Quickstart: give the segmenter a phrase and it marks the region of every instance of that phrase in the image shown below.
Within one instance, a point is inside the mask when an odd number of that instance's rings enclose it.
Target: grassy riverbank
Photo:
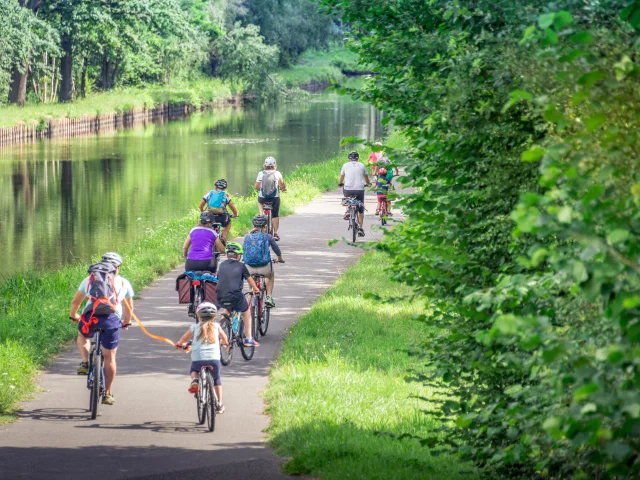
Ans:
[[[429,403],[419,399],[445,395],[447,391],[424,387],[421,382],[406,381],[407,376],[425,371],[421,357],[409,354],[433,327],[413,319],[413,315],[424,311],[420,303],[398,298],[412,294],[409,288],[389,281],[384,269],[390,265],[390,257],[378,251],[366,254],[332,286],[292,328],[270,376],[271,380],[265,395],[272,420],[269,430],[270,443],[279,455],[292,458],[285,468],[288,473],[306,475],[324,479],[371,478],[415,479],[422,478],[454,480],[463,477],[456,460],[446,456],[433,457],[417,440],[392,438],[405,433],[424,438],[437,426],[423,411],[431,408]],[[390,303],[368,298],[367,294],[399,299]]]
[[[66,266],[57,272],[39,272],[33,271],[10,276],[0,289],[0,415],[9,414],[15,410],[17,401],[25,398],[34,388],[33,379],[38,370],[75,335],[75,328],[67,319],[69,305],[74,292],[86,273],[86,264]],[[148,231],[144,237],[119,250],[125,260],[122,272],[132,283],[137,292],[161,275],[181,263],[181,246],[188,231],[197,221],[198,212],[194,211],[186,217],[168,222]],[[302,166],[284,177],[289,189],[282,197],[281,214],[291,214],[296,206],[306,203],[323,192],[335,188],[337,173],[344,160],[344,154],[340,154],[322,163]],[[232,235],[238,235],[249,230],[251,218],[257,213],[256,197],[247,198],[234,198],[241,216],[233,221]]]
[[[44,122],[48,118],[54,119],[67,118],[78,118],[85,115],[90,116],[111,113],[119,113],[142,107],[152,108],[157,105],[164,104],[189,104],[197,107],[231,98],[237,91],[239,87],[222,81],[218,79],[207,79],[182,85],[162,86],[151,86],[147,88],[129,88],[89,94],[88,96],[69,103],[29,104],[21,107],[15,106],[8,106],[0,108],[0,127],[11,127],[21,122],[30,123]]]

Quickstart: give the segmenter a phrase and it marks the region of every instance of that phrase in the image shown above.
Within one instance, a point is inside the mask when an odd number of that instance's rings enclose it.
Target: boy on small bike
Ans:
[[[271,248],[277,256],[277,263],[284,263],[280,249],[273,237],[265,232],[267,225],[267,216],[258,213],[252,220],[253,228],[245,238],[243,247],[244,251],[244,262],[250,274],[259,274],[264,276],[266,281],[266,297],[265,302],[267,307],[272,308],[276,307],[272,297],[275,277],[271,261]]]
[[[190,370],[191,382],[188,392],[198,394],[199,375],[200,369],[207,366],[212,367],[211,375],[214,381],[214,387],[218,400],[216,407],[216,412],[222,414],[225,410],[222,400],[222,390],[220,373],[221,369],[220,356],[220,345],[228,345],[228,339],[225,333],[214,320],[217,310],[215,304],[204,302],[197,307],[196,314],[200,323],[191,326],[178,342],[175,347],[183,348],[188,345],[189,340],[192,340],[191,349],[191,365]]]
[[[236,312],[242,313],[245,335],[243,342],[244,346],[251,347],[256,347],[261,345],[252,337],[252,322],[250,309],[242,290],[245,280],[247,281],[254,293],[260,293],[255,282],[251,277],[246,265],[239,260],[244,253],[243,246],[236,242],[232,241],[226,244],[227,260],[221,263],[218,270],[217,302],[227,313]]]
[[[387,210],[387,215],[392,215],[390,209],[390,203],[388,200],[388,193],[391,183],[393,177],[393,173],[391,170],[387,171],[387,169],[383,167],[379,167],[377,171],[376,183],[376,188],[377,200],[378,202],[375,214],[379,216],[382,206],[382,202],[385,202],[386,212]]]

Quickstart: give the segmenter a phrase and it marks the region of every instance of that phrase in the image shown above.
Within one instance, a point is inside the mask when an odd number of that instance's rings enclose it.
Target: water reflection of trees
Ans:
[[[229,109],[198,114],[187,120],[93,137],[51,140],[0,151],[0,273],[6,274],[24,266],[53,267],[78,260],[85,261],[107,249],[115,248],[129,240],[143,235],[148,227],[183,215],[198,204],[203,193],[209,189],[217,178],[227,178],[231,194],[246,194],[253,183],[265,157],[271,154],[277,158],[279,167],[285,174],[298,164],[320,161],[338,149],[341,137],[353,135],[372,140],[380,133],[380,114],[366,105],[337,100],[284,105],[277,108]],[[260,139],[261,143],[221,143],[217,139]]]

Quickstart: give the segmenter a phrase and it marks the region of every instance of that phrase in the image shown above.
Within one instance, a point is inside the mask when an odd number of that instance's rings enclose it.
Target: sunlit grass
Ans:
[[[423,305],[408,298],[412,291],[407,287],[390,282],[384,270],[391,260],[383,253],[370,252],[342,276],[338,282],[314,304],[310,312],[302,317],[291,330],[271,374],[271,379],[265,395],[272,420],[269,430],[270,443],[280,455],[293,458],[285,467],[288,473],[307,475],[324,479],[416,479],[420,478],[441,479],[476,478],[463,475],[456,459],[448,456],[435,457],[414,438],[396,439],[403,434],[425,438],[438,426],[423,410],[431,410],[433,405],[416,397],[434,399],[448,394],[444,388],[436,389],[406,379],[416,373],[424,373],[425,368],[416,348],[434,327],[415,320],[414,315],[423,313]],[[368,293],[391,299],[390,303],[367,297]]]
[[[204,79],[186,84],[163,86],[151,86],[143,88],[127,88],[89,94],[86,98],[81,98],[69,103],[37,104],[29,104],[21,107],[15,106],[6,106],[0,107],[0,127],[6,127],[15,125],[21,122],[42,124],[47,118],[57,119],[62,118],[79,118],[85,115],[90,116],[113,113],[118,113],[141,107],[152,108],[160,104],[177,104],[186,103],[197,107],[220,100],[230,98],[238,87],[224,82],[219,79]]]

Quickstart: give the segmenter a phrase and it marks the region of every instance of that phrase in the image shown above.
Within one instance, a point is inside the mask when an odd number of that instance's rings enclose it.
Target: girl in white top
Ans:
[[[191,362],[190,375],[192,380],[189,389],[189,393],[198,394],[199,373],[201,368],[207,366],[213,367],[211,372],[214,383],[214,388],[218,399],[217,412],[221,414],[225,412],[222,402],[222,391],[220,373],[221,369],[220,358],[220,345],[228,345],[228,338],[213,319],[217,311],[216,305],[205,301],[197,307],[196,314],[200,323],[191,326],[175,346],[183,348],[192,340],[191,351]]]

